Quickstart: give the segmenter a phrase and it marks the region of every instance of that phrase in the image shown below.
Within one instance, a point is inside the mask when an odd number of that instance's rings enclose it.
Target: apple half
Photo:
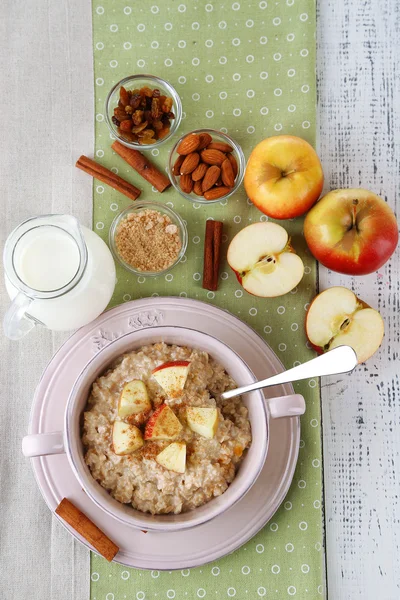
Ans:
[[[142,380],[133,380],[126,383],[124,386],[119,399],[118,408],[118,416],[123,419],[127,418],[127,417],[151,410],[152,407],[146,386]]]
[[[190,429],[194,432],[206,438],[211,439],[214,437],[218,427],[218,409],[211,407],[187,407],[186,412],[187,422]]]
[[[113,423],[112,436],[112,445],[114,453],[118,455],[125,455],[130,454],[142,447],[144,443],[141,431],[136,426],[128,424],[122,421],[116,421]]]
[[[359,364],[363,363],[377,351],[382,341],[384,333],[384,323],[380,314],[360,299],[350,290],[344,287],[332,287],[318,294],[311,304],[306,317],[306,333],[310,342],[318,352],[328,351],[342,345],[350,345],[356,352]]]
[[[292,249],[287,231],[280,225],[270,222],[258,222],[250,225],[241,230],[232,240],[228,248],[227,259],[230,266],[235,273],[239,282],[248,293],[261,297],[275,297],[283,295],[289,292],[299,283],[303,276],[304,268],[302,260]]]
[[[186,461],[186,444],[182,442],[175,442],[170,444],[160,453],[156,457],[156,462],[162,466],[167,469],[181,474],[185,473]]]
[[[189,369],[190,363],[189,361],[169,361],[155,368],[152,372],[153,376],[169,398],[177,398],[181,396],[185,385]]]
[[[144,436],[144,440],[170,440],[176,438],[182,430],[182,425],[172,409],[167,404],[162,404],[150,417],[146,424]]]

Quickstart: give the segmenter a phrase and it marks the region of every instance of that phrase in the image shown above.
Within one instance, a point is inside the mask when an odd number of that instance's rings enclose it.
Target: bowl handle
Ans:
[[[266,399],[267,404],[269,408],[271,418],[276,419],[274,418],[291,417],[300,416],[304,414],[306,409],[304,397],[300,394],[289,395]]]
[[[25,436],[22,441],[22,451],[25,457],[34,457],[65,453],[65,451],[62,432],[51,432],[53,433],[39,434],[33,434]]]

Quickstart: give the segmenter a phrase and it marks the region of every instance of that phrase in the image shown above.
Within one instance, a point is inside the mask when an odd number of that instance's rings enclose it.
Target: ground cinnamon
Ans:
[[[222,240],[223,223],[218,221],[210,220],[206,220],[206,227],[204,249],[204,260],[203,283],[203,288],[213,291],[217,290],[218,286],[218,281],[220,261],[220,251]]]
[[[64,498],[55,510],[56,514],[64,520],[89,542],[95,549],[95,550],[110,562],[111,562],[119,550],[118,546],[111,541],[93,522],[72,503],[68,499]]]
[[[141,192],[138,188],[128,182],[108,169],[85,156],[83,154],[76,163],[76,167],[120,192],[132,200],[136,200]]]
[[[145,179],[161,193],[171,185],[169,178],[159,171],[143,154],[136,150],[125,146],[117,141],[112,144],[112,149]]]

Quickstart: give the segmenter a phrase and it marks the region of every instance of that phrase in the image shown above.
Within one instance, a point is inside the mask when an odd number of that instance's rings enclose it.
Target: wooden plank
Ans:
[[[386,323],[386,334],[381,350],[352,376],[342,376],[324,381],[322,391],[323,410],[327,553],[329,597],[333,600],[395,600],[400,598],[400,536],[399,513],[400,433],[399,334],[400,330],[399,291],[399,251],[377,274],[359,278],[343,276],[320,269],[320,289],[335,285],[344,285],[351,288],[364,300],[381,311]],[[384,197],[394,210],[399,209],[400,115],[400,75],[399,70],[400,8],[397,0],[366,0],[361,3],[348,0],[321,0],[318,7],[318,67],[320,131],[320,152],[326,176],[326,190],[342,187],[367,187]]]

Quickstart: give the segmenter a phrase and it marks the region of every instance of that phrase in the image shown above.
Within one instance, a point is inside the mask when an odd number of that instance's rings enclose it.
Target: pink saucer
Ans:
[[[70,499],[119,546],[120,550],[114,560],[126,566],[144,569],[165,570],[190,568],[210,562],[234,551],[256,534],[273,515],[283,500],[290,486],[297,461],[300,437],[300,422],[298,417],[271,420],[269,450],[265,465],[255,484],[242,500],[222,515],[193,529],[167,533],[150,532],[146,534],[120,523],[97,507],[82,490],[69,465],[66,454],[31,459],[37,482],[47,504],[53,512],[64,496]],[[257,378],[265,378],[283,370],[283,366],[272,350],[254,330],[228,312],[208,304],[184,298],[164,298],[156,297],[127,303],[106,312],[93,322],[72,335],[56,354],[44,372],[35,394],[30,418],[29,433],[41,433],[62,430],[64,409],[71,389],[80,372],[99,349],[129,331],[160,325],[192,327],[218,338],[242,356]],[[265,391],[270,396],[293,394],[293,387],[288,385],[274,386],[273,392]],[[61,520],[74,537],[91,548],[83,538]]]

